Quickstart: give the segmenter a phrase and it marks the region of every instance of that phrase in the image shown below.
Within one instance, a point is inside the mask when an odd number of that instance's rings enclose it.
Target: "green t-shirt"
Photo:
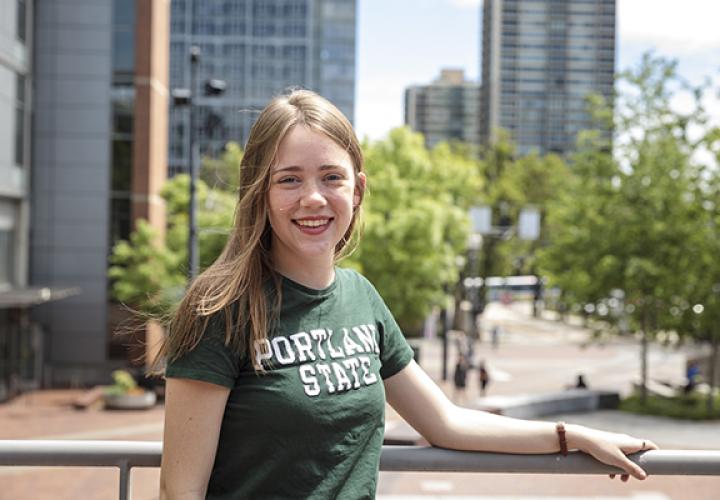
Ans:
[[[265,348],[258,347],[266,373],[257,375],[248,357],[240,357],[224,345],[224,319],[211,321],[198,347],[167,366],[166,376],[195,379],[222,385],[231,389],[222,423],[216,457],[208,486],[207,499],[276,498],[374,498],[384,429],[385,394],[382,380],[396,374],[411,361],[413,354],[390,312],[373,286],[355,271],[336,268],[336,279],[327,289],[312,290],[284,277],[282,288],[282,306],[277,326],[269,336]]]

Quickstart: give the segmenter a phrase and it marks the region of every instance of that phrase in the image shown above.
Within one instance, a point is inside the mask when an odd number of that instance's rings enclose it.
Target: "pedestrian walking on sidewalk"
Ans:
[[[492,347],[495,351],[499,346],[501,330],[498,324],[492,326],[491,333],[491,343]]]
[[[388,308],[371,283],[359,273],[336,265],[352,249],[367,183],[360,144],[348,121],[334,105],[311,91],[297,90],[273,99],[258,116],[242,156],[234,225],[220,257],[193,281],[167,325],[168,334],[159,352],[167,360],[164,438],[160,480],[160,499],[293,498],[375,498],[386,401],[432,445],[450,449],[537,454],[579,449],[640,479],[646,473],[624,455],[656,447],[649,441],[579,426],[518,420],[455,406],[413,360],[413,353]]]
[[[487,388],[491,380],[490,375],[488,371],[484,360],[480,362],[478,369],[480,392],[481,397],[485,397]]]
[[[464,405],[467,401],[466,394],[467,374],[469,367],[469,363],[467,358],[462,352],[458,354],[458,356],[455,367],[454,376],[454,402],[459,405]]]

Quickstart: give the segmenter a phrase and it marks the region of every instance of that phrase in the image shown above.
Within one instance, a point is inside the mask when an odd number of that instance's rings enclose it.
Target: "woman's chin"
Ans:
[[[315,244],[303,245],[296,249],[296,257],[303,259],[307,259],[316,260],[326,258],[332,261],[334,257],[334,251],[335,245],[331,245],[330,243],[317,243]]]

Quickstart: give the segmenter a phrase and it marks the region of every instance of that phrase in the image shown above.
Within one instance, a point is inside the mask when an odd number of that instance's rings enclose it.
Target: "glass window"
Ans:
[[[113,22],[115,26],[129,26],[135,24],[135,0],[114,0],[113,5]]]
[[[17,0],[17,15],[16,19],[17,25],[17,38],[25,43],[26,39],[26,0]]]
[[[127,102],[115,101],[113,104],[113,133],[117,135],[119,134],[129,138],[131,138],[133,133],[133,113],[132,102],[128,103]]]
[[[15,124],[15,163],[18,165],[24,165],[25,122],[25,76],[18,74],[16,76],[16,101]]]
[[[134,72],[134,54],[135,42],[134,38],[135,34],[134,28],[135,24],[135,2],[132,0],[114,0],[113,7],[113,45],[112,49],[113,81],[114,85],[132,85]]]
[[[111,200],[111,204],[110,208],[111,212],[110,243],[113,247],[119,240],[128,240],[131,232],[131,206],[130,201],[129,196],[113,196]]]
[[[132,141],[121,139],[115,139],[112,143],[112,191],[117,192],[129,192],[131,188],[132,158]]]
[[[14,284],[14,279],[12,271],[15,268],[14,263],[14,233],[12,229],[0,229],[0,284]]]

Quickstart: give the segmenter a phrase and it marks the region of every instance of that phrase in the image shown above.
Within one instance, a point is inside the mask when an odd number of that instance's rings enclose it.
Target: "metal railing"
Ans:
[[[618,469],[601,463],[586,454],[575,452],[565,456],[559,454],[525,455],[455,451],[429,447],[407,446],[383,446],[380,463],[380,471],[433,472],[518,473],[529,474],[598,474],[621,473]],[[119,498],[125,500],[130,497],[130,472],[133,467],[160,467],[162,443],[154,441],[88,441],[32,440],[0,440],[0,466],[49,466],[118,467],[120,471]],[[676,450],[653,450],[630,455],[630,459],[639,465],[650,475],[669,475],[720,476],[720,451]]]

